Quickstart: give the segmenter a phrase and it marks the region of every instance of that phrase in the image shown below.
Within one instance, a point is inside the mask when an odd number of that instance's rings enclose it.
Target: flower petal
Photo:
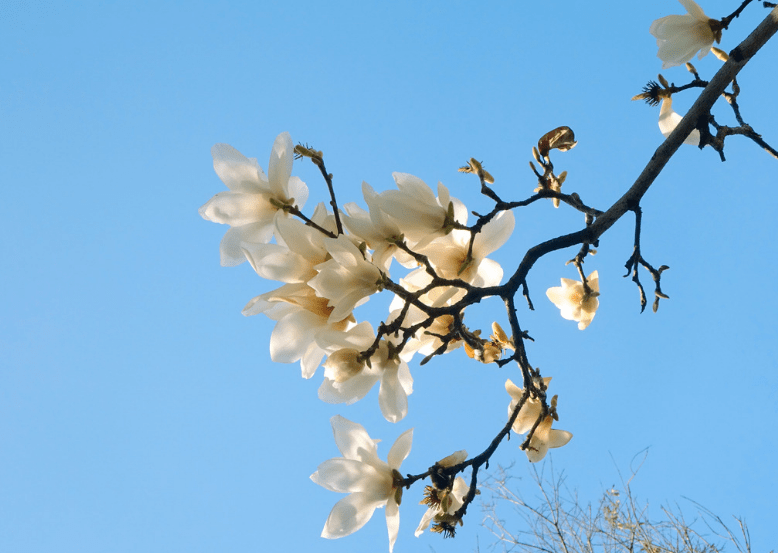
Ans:
[[[310,477],[313,482],[331,491],[340,493],[363,492],[373,495],[375,500],[381,500],[380,494],[376,494],[377,488],[391,486],[391,480],[389,476],[380,473],[375,467],[357,460],[338,458],[333,458],[322,463]]]
[[[399,469],[402,463],[410,452],[413,438],[413,427],[399,436],[394,443],[387,456],[387,461],[390,467],[394,469]]]
[[[212,147],[211,152],[214,162],[214,170],[225,185],[234,192],[241,192],[256,193],[262,190],[260,182],[268,180],[255,158],[247,158],[232,146],[225,144],[217,144]]]
[[[389,552],[392,553],[399,531],[400,522],[399,507],[393,496],[391,497],[387,503],[386,508],[386,518],[389,541]]]
[[[360,460],[365,462],[378,460],[376,444],[370,437],[365,429],[362,425],[350,421],[339,415],[330,418],[336,444],[339,450],[346,459]]]
[[[321,536],[328,539],[334,539],[343,537],[349,535],[363,527],[371,517],[374,511],[377,507],[381,506],[382,502],[373,500],[368,494],[362,493],[353,493],[348,496],[340,500],[333,508],[324,527]]]
[[[392,422],[397,422],[405,417],[408,410],[407,395],[399,380],[397,368],[389,368],[382,373],[379,391],[379,403],[382,413],[387,421]]]

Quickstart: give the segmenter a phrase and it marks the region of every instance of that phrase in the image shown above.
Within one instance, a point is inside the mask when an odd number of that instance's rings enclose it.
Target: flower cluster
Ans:
[[[364,397],[376,383],[380,383],[379,405],[386,419],[394,423],[406,417],[413,381],[407,362],[417,352],[427,355],[441,346],[440,336],[448,334],[454,317],[444,315],[426,323],[427,315],[420,305],[408,306],[398,295],[387,318],[398,325],[393,333],[376,333],[369,322],[357,322],[354,310],[386,286],[393,261],[410,270],[398,285],[410,293],[429,289],[417,298],[421,304],[436,308],[452,305],[465,294],[466,288],[448,285],[429,286],[434,280],[463,282],[476,287],[499,285],[503,272],[499,264],[488,257],[508,239],[515,225],[512,211],[500,212],[474,236],[466,228],[468,209],[439,182],[436,193],[418,177],[402,173],[393,174],[397,189],[378,193],[366,182],[361,187],[368,210],[349,202],[337,216],[320,203],[309,220],[300,211],[309,194],[305,183],[291,175],[295,150],[288,133],[283,133],[274,140],[267,177],[255,159],[248,159],[228,145],[215,145],[212,151],[216,173],[230,190],[216,195],[199,210],[203,218],[230,226],[221,243],[221,264],[233,266],[247,260],[259,276],[282,283],[278,288],[251,299],[242,311],[246,316],[262,313],[277,322],[270,338],[271,360],[284,363],[300,362],[303,378],[311,378],[324,359],[325,372],[318,396],[326,402],[350,404]],[[450,339],[447,348],[454,349],[459,341]],[[345,230],[339,233],[338,218],[342,219]],[[420,259],[428,263],[415,269]],[[312,150],[301,148],[309,156]]]

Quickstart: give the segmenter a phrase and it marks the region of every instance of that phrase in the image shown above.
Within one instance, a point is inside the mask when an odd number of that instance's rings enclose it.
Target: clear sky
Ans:
[[[459,448],[479,454],[503,424],[509,399],[503,388],[506,377],[519,381],[517,368],[477,365],[458,351],[422,367],[411,363],[415,384],[408,417],[394,425],[380,417],[376,390],[354,406],[324,404],[316,398],[322,371],[306,382],[298,366],[271,364],[267,347],[273,321],[240,315],[247,300],[276,286],[258,278],[249,266],[219,267],[218,244],[226,228],[204,221],[196,210],[224,187],[213,171],[210,147],[227,142],[266,168],[273,140],[281,131],[324,151],[341,202],[358,201],[363,179],[379,191],[394,187],[392,171],[410,172],[434,186],[440,180],[473,211],[487,210],[473,177],[455,172],[470,156],[484,161],[504,198],[529,198],[536,180],[528,169],[531,147],[543,133],[562,124],[574,128],[579,146],[553,160],[570,174],[563,190],[578,193],[589,204],[604,210],[630,186],[663,138],[657,128],[658,109],[629,99],[662,69],[648,27],[655,18],[685,11],[676,1],[632,2],[222,2],[58,2],[5,0],[0,7],[0,181],[2,185],[0,321],[0,552],[383,551],[387,532],[381,510],[358,534],[332,542],[318,536],[338,496],[308,480],[320,462],[338,455],[328,420],[337,413],[365,425],[384,457],[397,435],[415,426],[414,445],[402,471],[417,473]],[[632,247],[633,221],[629,215],[606,234],[585,269],[599,271],[602,305],[584,333],[562,318],[543,292],[576,272],[564,264],[576,251],[548,255],[529,274],[536,312],[519,302],[519,320],[535,339],[528,352],[559,394],[560,427],[575,434],[571,443],[549,456],[586,501],[594,502],[643,449],[650,451],[633,488],[658,516],[660,504],[678,504],[693,515],[689,497],[723,517],[743,516],[750,525],[755,553],[775,548],[778,359],[776,326],[778,265],[775,253],[778,162],[743,138],[728,138],[725,164],[714,151],[682,146],[644,199],[643,252],[653,266],[668,265],[660,313],[639,313],[636,288],[623,274]],[[742,115],[774,146],[778,143],[775,97],[778,42],[774,39],[740,75]],[[406,493],[396,551],[470,551],[493,542],[475,505],[454,541],[412,534],[423,512],[418,485]],[[513,239],[493,256],[510,272],[529,246],[582,226],[577,214],[543,203],[517,212]],[[768,12],[756,2],[724,34],[722,49],[732,49]],[[514,474],[528,487],[528,464],[515,439],[497,451],[492,464],[514,465]],[[311,163],[296,162],[294,170],[312,190],[308,208],[325,199],[324,184]],[[487,327],[501,305],[486,302],[468,315],[468,323]],[[388,298],[373,298],[358,316],[376,323],[384,317]],[[705,13],[718,19],[736,9],[736,1],[705,0]],[[711,55],[695,63],[703,79],[712,76],[721,63]],[[676,85],[690,80],[683,67],[663,72]],[[673,106],[681,113],[691,104],[693,95],[678,95]],[[734,123],[725,106],[716,106],[719,122]]]

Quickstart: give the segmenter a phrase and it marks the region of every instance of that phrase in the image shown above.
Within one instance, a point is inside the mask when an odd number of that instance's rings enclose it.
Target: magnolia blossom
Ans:
[[[376,440],[371,439],[363,426],[336,415],[331,420],[336,444],[343,456],[323,462],[310,478],[315,483],[331,491],[350,494],[335,504],[328,518],[321,535],[329,539],[344,537],[362,528],[371,517],[376,508],[386,506],[386,516],[389,538],[389,549],[391,553],[399,531],[399,506],[402,493],[402,477],[398,471],[402,462],[410,452],[413,433],[413,428],[400,435],[389,451],[386,463],[377,456]]]
[[[327,300],[316,295],[314,290],[305,283],[288,283],[277,289],[254,298],[243,308],[243,315],[248,316],[263,313],[271,319],[278,321],[271,335],[270,344],[271,359],[275,362],[290,363],[300,360],[303,378],[310,378],[315,372],[325,354],[327,342],[319,335],[330,330],[340,334],[355,325],[355,319],[350,316],[334,322],[330,317],[333,310],[328,304]]]
[[[512,427],[513,431],[519,434],[524,434],[531,430],[535,423],[541,415],[542,405],[538,398],[529,396],[525,402],[513,423]],[[508,408],[508,416],[510,417],[523,396],[524,390],[515,385],[510,379],[507,379],[505,385],[506,390],[511,397],[511,402]],[[542,387],[547,388],[552,377],[546,377],[542,379]]]
[[[684,64],[692,58],[697,51],[699,60],[707,54],[714,42],[720,40],[720,29],[717,21],[709,18],[694,0],[678,0],[687,9],[688,15],[671,15],[655,20],[648,31],[657,38],[657,44],[659,48],[657,56],[663,61],[663,69]]]
[[[396,222],[380,209],[378,195],[368,183],[362,182],[363,195],[369,208],[368,213],[354,203],[347,203],[344,208],[348,215],[344,216],[344,224],[351,233],[364,241],[373,252],[372,259],[374,264],[386,272],[389,268],[392,258],[396,257],[400,263],[406,266],[415,266],[415,260],[408,254],[398,248],[397,241],[403,237],[402,232]]]
[[[557,448],[566,445],[573,436],[570,432],[562,430],[552,429],[553,417],[549,414],[537,427],[533,434],[528,447],[525,452],[530,462],[538,462],[544,458],[549,448]]]
[[[325,262],[330,255],[324,244],[325,235],[319,230],[292,218],[281,217],[276,219],[276,239],[279,244],[243,244],[243,251],[252,267],[260,277],[288,283],[307,282],[317,274],[316,265]],[[311,220],[326,230],[336,233],[336,226],[333,215],[328,213],[322,202],[315,210]]]
[[[377,196],[375,203],[376,207],[392,217],[402,232],[412,249],[419,250],[435,238],[446,234],[451,230],[445,226],[449,223],[449,216],[453,215],[453,220],[465,224],[467,219],[467,210],[463,203],[455,198],[450,197],[448,189],[441,183],[438,184],[438,196],[436,197],[430,187],[419,178],[405,173],[392,173],[399,190],[387,190]]]
[[[665,137],[668,137],[681,121],[682,117],[672,109],[672,96],[663,97],[660,109],[660,114],[658,123],[660,130]],[[698,146],[700,142],[700,133],[698,129],[693,129],[683,142],[690,145]]]
[[[448,522],[452,515],[463,505],[465,497],[469,491],[469,486],[462,477],[457,477],[454,482],[451,489],[446,491],[436,490],[431,490],[431,493],[435,494],[437,501],[432,502],[423,516],[415,532],[415,536],[418,537],[429,527],[431,522],[435,523]]]
[[[324,239],[325,246],[332,258],[316,266],[318,274],[309,281],[309,285],[316,290],[318,295],[329,300],[329,305],[334,308],[330,316],[331,321],[339,321],[349,316],[355,307],[367,301],[370,295],[378,291],[382,278],[381,271],[369,261],[365,259],[363,252],[345,235],[340,235],[337,239],[329,238]]]
[[[267,177],[254,158],[247,158],[230,145],[217,143],[211,150],[215,172],[230,190],[219,193],[200,208],[199,213],[205,220],[231,225],[220,243],[221,265],[234,266],[246,261],[241,246],[241,242],[266,243],[270,241],[274,232],[274,222],[279,213],[284,214],[279,205],[296,205],[302,208],[308,196],[308,188],[298,177],[291,177],[293,158],[293,145],[289,133],[281,133],[275,140],[271,154]]]
[[[426,254],[440,276],[450,279],[459,278],[475,286],[483,287],[498,285],[503,275],[502,267],[496,262],[486,257],[502,246],[511,235],[515,225],[515,220],[512,211],[503,211],[482,228],[474,240],[471,254],[468,258],[469,243],[471,238],[471,232],[455,229],[445,237],[439,238],[422,251]]]
[[[375,334],[369,322],[362,322],[346,332],[326,332],[318,335],[319,342],[331,352],[324,365],[325,377],[318,393],[320,399],[329,403],[342,403],[351,404],[361,399],[379,382],[379,405],[384,416],[390,422],[397,422],[405,417],[408,411],[407,396],[413,392],[413,380],[407,363],[391,351],[392,345],[386,339],[382,339],[369,364],[359,355],[371,346],[375,338]]]
[[[568,320],[578,321],[578,329],[583,330],[591,323],[599,304],[598,298],[599,294],[598,272],[594,271],[587,277],[588,293],[584,288],[583,283],[569,279],[561,278],[562,286],[549,288],[546,293],[548,298],[561,310],[562,317]]]

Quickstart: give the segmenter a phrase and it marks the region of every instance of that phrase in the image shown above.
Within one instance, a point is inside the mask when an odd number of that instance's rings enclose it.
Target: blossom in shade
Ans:
[[[313,482],[329,490],[350,494],[336,503],[327,520],[321,535],[325,538],[334,539],[349,535],[363,527],[372,516],[376,508],[386,506],[386,517],[389,539],[389,549],[391,553],[399,531],[399,506],[402,494],[402,477],[399,472],[400,465],[410,452],[413,434],[412,428],[399,436],[389,451],[386,462],[382,461],[377,454],[377,440],[371,439],[364,427],[338,415],[331,419],[335,440],[342,457],[326,460],[310,477]]]
[[[538,398],[529,396],[522,407],[512,426],[513,431],[519,434],[525,434],[532,428],[540,416],[542,407],[541,403]],[[524,390],[515,385],[510,379],[507,379],[505,385],[506,390],[511,397],[511,401],[507,411],[509,418],[523,396]],[[543,388],[546,388],[551,380],[551,377],[542,378]]]
[[[204,219],[231,226],[220,243],[221,264],[225,266],[236,266],[246,260],[241,246],[243,242],[256,243],[268,243],[274,235],[276,217],[284,215],[283,205],[296,205],[301,208],[307,199],[308,189],[299,178],[291,176],[293,160],[293,145],[289,133],[281,133],[275,140],[271,154],[267,177],[254,158],[247,158],[234,148],[226,144],[217,144],[211,149],[215,172],[229,189],[216,195],[199,209],[199,213]]]
[[[375,340],[375,334],[369,322],[362,322],[346,332],[325,332],[318,335],[318,342],[331,352],[324,364],[325,378],[318,391],[319,399],[332,404],[342,403],[351,404],[363,398],[373,387],[376,383],[380,383],[378,400],[383,416],[390,422],[397,422],[405,417],[408,411],[407,397],[413,392],[413,381],[408,364],[393,352],[393,345],[385,339],[381,340],[378,347],[369,360],[369,364],[359,355],[364,351],[368,350]]]
[[[549,288],[546,293],[548,298],[561,310],[562,317],[568,320],[578,321],[578,329],[583,330],[591,323],[599,304],[598,298],[599,294],[598,272],[594,271],[586,278],[589,290],[585,289],[583,283],[569,279],[561,278],[562,286]]]
[[[662,68],[665,69],[683,64],[688,61],[699,51],[698,58],[704,57],[710,50],[714,42],[719,42],[721,37],[721,30],[719,22],[708,17],[694,0],[679,0],[688,13],[684,15],[671,15],[655,20],[651,25],[649,31],[657,39],[658,51],[657,55],[663,62]]]
[[[465,497],[469,491],[469,487],[465,480],[461,477],[457,477],[452,485],[450,490],[437,490],[431,487],[426,490],[430,497],[435,498],[424,502],[430,505],[422,517],[420,523],[415,532],[415,536],[418,537],[429,527],[431,523],[447,523],[453,525],[453,515],[463,505]]]
[[[349,316],[355,307],[362,304],[368,300],[370,295],[378,291],[382,278],[381,271],[367,259],[365,254],[345,235],[339,235],[338,238],[324,238],[324,245],[332,258],[316,266],[318,274],[309,281],[309,285],[315,290],[318,295],[329,300],[329,305],[334,308],[329,318],[332,322],[341,320]]]
[[[549,414],[540,423],[533,434],[528,447],[525,452],[530,462],[537,462],[543,459],[550,448],[557,448],[566,445],[573,436],[570,432],[562,430],[552,429],[553,417]]]
[[[658,122],[660,130],[665,137],[668,137],[681,121],[683,117],[672,109],[672,97],[668,96],[662,98],[659,120]],[[700,133],[698,129],[693,129],[683,142],[690,145],[698,146],[700,142]]]

